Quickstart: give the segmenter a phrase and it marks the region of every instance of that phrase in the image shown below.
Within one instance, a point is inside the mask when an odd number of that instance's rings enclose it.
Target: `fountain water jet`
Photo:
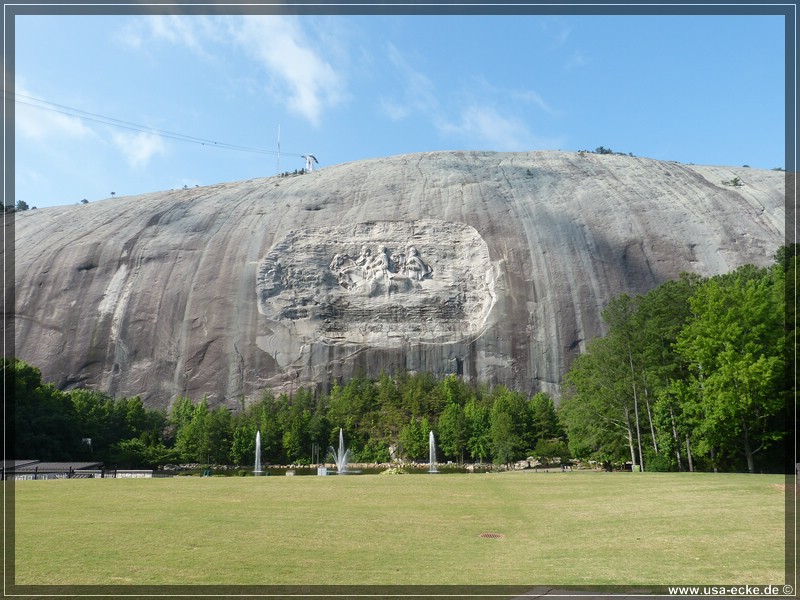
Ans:
[[[260,430],[256,432],[255,447],[255,459],[254,470],[253,472],[256,477],[262,474],[261,461],[261,441]]]
[[[435,451],[435,445],[434,434],[432,430],[429,433],[429,473],[436,473],[438,472],[435,465],[436,456]]]
[[[343,435],[343,431],[340,427],[339,436],[339,442],[338,451],[331,447],[328,448],[333,457],[337,470],[337,474],[341,474],[347,472],[347,465],[350,453],[349,449],[345,451]]]

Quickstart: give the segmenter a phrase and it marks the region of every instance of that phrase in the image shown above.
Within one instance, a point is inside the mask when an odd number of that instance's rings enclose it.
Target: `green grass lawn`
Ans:
[[[14,481],[16,584],[125,585],[182,584],[262,585],[281,584],[450,584],[570,585],[782,584],[784,576],[784,476],[727,474],[535,473],[529,471],[492,474],[228,478],[115,479]],[[502,533],[500,538],[481,538],[480,533]]]

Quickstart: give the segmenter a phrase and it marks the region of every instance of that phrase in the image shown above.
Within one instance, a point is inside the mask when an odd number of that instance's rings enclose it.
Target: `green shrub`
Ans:
[[[659,472],[668,472],[677,470],[677,466],[675,463],[675,459],[664,452],[660,452],[659,454],[655,454],[652,448],[647,448],[645,452],[644,462],[646,471]]]
[[[385,470],[380,473],[380,475],[397,475],[408,474],[407,470],[401,467],[393,467]]]

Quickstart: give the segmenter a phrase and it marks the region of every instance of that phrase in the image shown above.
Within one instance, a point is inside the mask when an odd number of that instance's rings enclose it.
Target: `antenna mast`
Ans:
[[[276,175],[280,175],[280,125],[278,126],[277,147],[276,170]]]

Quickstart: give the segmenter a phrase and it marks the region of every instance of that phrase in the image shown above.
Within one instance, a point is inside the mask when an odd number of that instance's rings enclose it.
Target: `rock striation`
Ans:
[[[285,392],[302,385],[326,385],[340,377],[400,370],[456,373],[471,380],[507,384],[530,394],[542,390],[558,395],[560,381],[571,360],[591,338],[604,333],[600,314],[611,298],[623,292],[642,293],[685,270],[709,276],[749,263],[767,266],[784,239],[786,173],[745,168],[698,166],[624,156],[558,152],[442,152],[407,155],[342,164],[297,177],[272,177],[105,200],[89,204],[41,209],[15,214],[15,355],[41,368],[44,378],[63,388],[89,385],[115,395],[140,395],[149,407],[166,407],[180,394],[234,407],[267,388]]]

